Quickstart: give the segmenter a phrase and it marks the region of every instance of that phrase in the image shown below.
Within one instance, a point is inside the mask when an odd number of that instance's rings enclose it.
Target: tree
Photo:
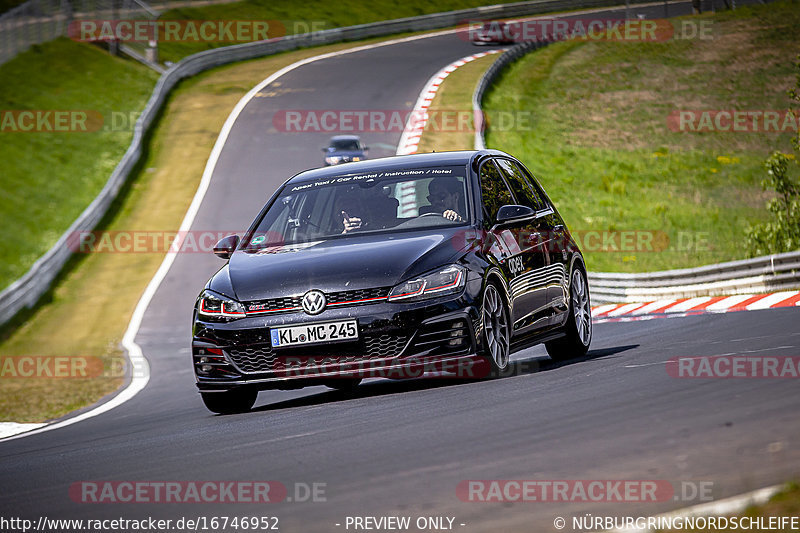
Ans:
[[[768,202],[767,208],[773,215],[771,220],[762,224],[749,227],[747,231],[747,245],[751,257],[800,249],[800,187],[794,178],[798,173],[800,158],[800,130],[792,142],[794,154],[785,154],[775,150],[765,163],[767,177],[762,182],[763,190],[775,190],[776,196]],[[800,54],[796,63],[798,69],[796,87],[787,92],[794,102],[800,102]],[[793,110],[795,117],[799,116],[799,110]]]

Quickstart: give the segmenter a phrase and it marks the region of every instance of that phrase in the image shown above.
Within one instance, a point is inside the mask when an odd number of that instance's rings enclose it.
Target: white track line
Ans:
[[[396,155],[406,155],[416,153],[421,136],[424,131],[429,116],[427,112],[440,86],[446,77],[463,65],[488,55],[502,52],[506,49],[493,49],[464,57],[447,65],[431,77],[425,84],[416,101],[402,134],[397,148]]]
[[[0,425],[0,440],[21,433],[30,431],[45,426],[47,423],[26,423],[6,422],[2,422]]]
[[[132,398],[145,387],[149,380],[149,365],[140,347],[135,341],[145,313],[158,288],[169,271],[176,257],[176,252],[167,254],[139,300],[122,340],[122,346],[127,352],[131,370],[131,382],[109,401],[76,416],[42,426],[24,425],[4,422],[0,429],[7,434],[15,430],[21,432],[4,438],[0,438],[0,442],[24,437],[68,426],[104,413],[124,403]],[[284,75],[304,65],[325,59],[372,49],[455,33],[456,29],[442,31],[380,42],[314,56],[294,63],[274,73],[248,92],[236,105],[224,124],[207,162],[202,178],[191,204],[187,211],[170,249],[180,250],[180,238],[189,231],[210,185],[211,178],[219,157],[236,120],[248,103],[268,85]]]
[[[158,288],[175,260],[175,253],[168,253],[138,302],[122,341],[122,345],[127,351],[131,373],[131,382],[121,391],[109,401],[76,416],[27,431],[32,425],[17,424],[17,428],[24,432],[0,439],[0,442],[16,439],[71,425],[104,413],[124,403],[132,398],[145,387],[149,380],[149,365],[140,347],[135,341],[145,312]],[[321,60],[366,50],[455,33],[462,30],[457,28],[380,42],[314,56],[294,63],[280,70],[261,82],[244,96],[237,104],[225,122],[207,162],[202,178],[191,204],[183,220],[178,234],[172,244],[178,250],[180,236],[190,228],[210,184],[210,180],[222,149],[237,118],[249,101],[268,85],[287,73],[301,66]],[[601,8],[579,11],[571,14],[599,12],[614,9],[614,5]],[[3,432],[13,430],[12,422],[0,423]],[[527,19],[552,18],[557,14],[549,14]]]

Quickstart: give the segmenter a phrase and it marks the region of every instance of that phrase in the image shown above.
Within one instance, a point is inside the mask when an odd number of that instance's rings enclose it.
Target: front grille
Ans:
[[[215,343],[222,345],[239,346],[246,346],[264,344],[270,344],[270,338],[269,328],[252,328],[248,329],[233,330],[219,329],[213,330],[213,336],[215,339]]]
[[[360,289],[334,292],[325,294],[328,306],[368,304],[388,296],[391,287],[379,287],[381,288]],[[247,314],[277,313],[294,312],[302,308],[302,296],[286,297],[249,301],[244,303]]]
[[[264,372],[272,370],[276,358],[273,353],[272,345],[259,345],[255,346],[241,347],[227,349],[227,352],[234,364],[242,371],[248,373]]]
[[[290,310],[294,308],[299,308],[301,304],[300,298],[283,297],[263,300],[251,301],[245,303],[245,308],[248,312],[252,312],[256,313],[261,312],[272,312],[280,310]]]
[[[396,356],[401,352],[406,343],[407,339],[405,336],[381,335],[379,336],[366,337],[364,341],[367,355],[371,358],[387,358]]]
[[[365,335],[362,340],[356,343],[324,344],[323,345],[294,347],[275,350],[268,344],[230,347],[226,352],[237,368],[246,373],[261,373],[285,369],[285,361],[289,359],[295,362],[313,360],[313,362],[343,364],[378,359],[395,357],[401,353],[407,341],[407,337],[395,335],[385,334],[381,335]]]
[[[336,292],[325,295],[329,305],[339,304],[347,302],[356,302],[369,299],[378,298],[384,298],[388,296],[391,287],[381,287],[383,288],[362,289]]]

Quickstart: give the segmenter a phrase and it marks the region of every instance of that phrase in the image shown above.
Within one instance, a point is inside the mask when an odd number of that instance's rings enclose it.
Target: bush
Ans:
[[[794,178],[798,173],[798,159],[795,154],[800,154],[800,130],[793,141],[794,154],[786,154],[776,151],[766,160],[767,178],[761,182],[763,190],[774,190],[777,196],[768,202],[767,208],[773,215],[772,220],[763,224],[749,227],[746,236],[748,250],[751,257],[800,249],[800,188]],[[796,65],[798,69],[796,87],[787,93],[793,101],[800,102],[800,54]],[[796,118],[799,112],[794,111]]]

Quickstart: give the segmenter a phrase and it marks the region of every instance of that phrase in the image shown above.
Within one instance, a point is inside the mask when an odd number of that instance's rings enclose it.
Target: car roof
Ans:
[[[477,158],[490,155],[508,155],[500,151],[494,150],[482,150],[480,151],[453,151],[405,155],[374,159],[303,171],[290,179],[287,183],[301,183],[349,174],[405,169],[422,168],[436,166],[450,166],[467,165]]]
[[[346,140],[360,140],[360,137],[356,135],[337,135],[332,137],[331,136],[331,141]]]

